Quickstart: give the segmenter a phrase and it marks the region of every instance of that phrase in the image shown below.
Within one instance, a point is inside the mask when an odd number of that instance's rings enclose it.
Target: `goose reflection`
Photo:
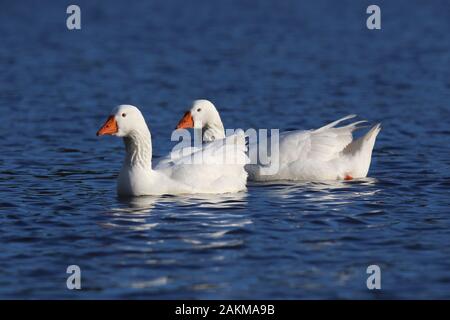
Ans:
[[[116,212],[135,214],[140,215],[138,214],[146,215],[152,211],[160,197],[158,196],[142,196],[138,197],[129,197],[125,198],[121,197],[119,199],[119,203],[123,206],[116,208],[111,209]]]
[[[175,196],[146,196],[126,198],[119,198],[117,204],[106,213],[112,218],[103,226],[112,227],[129,227],[136,230],[149,229],[157,226],[162,222],[169,220],[174,220],[183,221],[189,219],[196,221],[201,225],[206,226],[211,222],[216,225],[222,223],[223,227],[230,227],[243,225],[251,222],[248,221],[238,221],[241,215],[234,212],[246,208],[247,204],[247,192],[239,192],[241,193],[220,194],[216,195],[212,194],[179,195]],[[155,223],[149,223],[150,220]]]
[[[331,181],[308,182],[281,181],[273,183],[261,183],[253,184],[253,186],[270,192],[270,196],[286,201],[300,199],[305,202],[325,203],[329,204],[333,203],[338,204],[348,203],[361,198],[369,198],[375,195],[381,189],[376,189],[377,179],[366,177],[368,178],[357,179],[350,181],[335,180]]]
[[[126,198],[119,198],[119,202],[122,206],[111,209],[115,212],[119,213],[150,214],[157,204],[158,205],[164,207],[170,206],[175,207],[184,207],[189,206],[193,208],[225,209],[230,209],[241,208],[246,205],[247,201],[246,202],[247,192],[239,192],[241,193],[217,194],[204,194],[168,196],[145,196]]]

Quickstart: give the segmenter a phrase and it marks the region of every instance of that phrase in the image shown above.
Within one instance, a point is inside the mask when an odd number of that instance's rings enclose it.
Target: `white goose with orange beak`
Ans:
[[[249,175],[249,180],[260,181],[291,180],[315,181],[326,180],[348,180],[366,177],[370,167],[372,152],[377,135],[381,129],[380,124],[375,124],[363,137],[353,141],[352,131],[361,128],[356,125],[367,121],[355,122],[342,127],[335,127],[341,122],[355,117],[355,115],[350,115],[315,130],[298,130],[280,133],[278,153],[270,155],[272,159],[278,158],[278,168],[276,173],[270,174],[263,170],[266,166],[259,163],[247,164],[245,168]],[[219,114],[214,105],[209,100],[196,100],[177,125],[177,129],[186,128],[202,128],[203,141],[208,142],[225,137],[224,127]],[[249,145],[250,149],[256,145]]]
[[[120,105],[114,109],[104,125],[97,132],[97,136],[111,135],[123,138],[126,154],[118,179],[117,191],[120,196],[133,196],[194,193],[221,193],[238,192],[246,189],[247,174],[244,169],[245,162],[235,162],[231,164],[223,163],[222,159],[224,150],[229,145],[215,144],[201,150],[202,162],[191,163],[186,157],[181,157],[164,165],[159,169],[152,169],[152,145],[150,132],[143,116],[137,107],[130,105]],[[245,141],[243,134],[240,140],[235,137],[233,147],[242,158],[246,158],[245,151]],[[194,153],[188,156],[196,155]]]

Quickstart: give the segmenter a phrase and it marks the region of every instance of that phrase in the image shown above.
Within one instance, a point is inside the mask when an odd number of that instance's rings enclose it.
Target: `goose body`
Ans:
[[[258,181],[291,180],[306,180],[310,181],[327,180],[347,180],[366,177],[370,167],[372,152],[377,135],[381,129],[380,124],[375,125],[361,138],[354,140],[352,134],[363,121],[354,122],[345,126],[337,127],[340,122],[356,117],[354,115],[350,115],[314,130],[298,130],[281,133],[279,137],[279,146],[270,157],[271,161],[277,160],[277,171],[267,174],[267,164],[263,164],[259,161],[247,164],[245,168],[249,175],[249,180]],[[225,137],[222,122],[215,106],[209,100],[196,100],[192,107],[179,122],[178,128],[185,128],[192,127],[203,128],[203,141],[210,141],[211,137]],[[256,147],[251,144],[249,148]]]
[[[121,105],[114,109],[111,115],[96,135],[111,135],[122,137],[125,145],[126,155],[118,177],[117,191],[120,196],[132,196],[195,193],[219,193],[238,192],[246,189],[247,174],[244,169],[245,161],[245,140],[243,135],[236,135],[219,143],[212,144],[194,151],[189,156],[201,156],[201,162],[193,162],[186,156],[167,161],[152,168],[152,149],[151,134],[139,109],[130,105]],[[235,151],[235,155],[241,159],[230,164],[223,161],[223,155],[230,147]]]

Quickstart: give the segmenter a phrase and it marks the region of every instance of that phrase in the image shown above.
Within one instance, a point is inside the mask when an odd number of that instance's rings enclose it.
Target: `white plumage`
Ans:
[[[117,189],[119,195],[129,196],[194,193],[220,193],[237,192],[246,189],[247,174],[244,169],[246,161],[244,133],[237,134],[225,139],[192,151],[188,156],[182,156],[171,159],[166,157],[160,164],[152,169],[152,149],[150,132],[140,111],[136,107],[129,105],[121,105],[113,110],[113,113],[103,127],[99,130],[98,135],[108,134],[123,137],[126,151],[126,156],[121,170],[119,174]],[[230,155],[229,150],[234,150],[235,159],[231,162],[224,161],[224,154]],[[198,161],[200,156],[201,162],[189,162],[189,157],[193,157],[194,161]]]
[[[339,122],[355,117],[351,115],[338,120],[316,130],[299,130],[280,133],[279,150],[278,154],[271,155],[271,160],[279,156],[279,167],[278,172],[272,175],[262,174],[262,164],[250,164],[245,167],[249,174],[249,179],[257,181],[288,180],[310,180],[308,181],[350,179],[366,177],[370,166],[372,151],[376,137],[380,130],[380,124],[375,125],[365,136],[353,141],[352,131],[358,129],[357,125],[365,121],[359,121],[343,127],[335,127]]]
[[[370,166],[372,151],[377,135],[381,129],[380,124],[376,125],[363,136],[357,140],[353,140],[352,131],[359,129],[358,125],[367,121],[359,121],[340,127],[335,127],[341,122],[355,117],[355,115],[350,115],[314,130],[298,130],[280,133],[278,151],[270,155],[271,162],[278,160],[278,168],[275,173],[267,174],[267,167],[273,163],[265,164],[259,160],[255,163],[249,163],[245,168],[249,175],[249,180],[260,181],[287,180],[323,180],[350,179],[366,177]],[[187,128],[192,127],[203,128],[203,138],[205,142],[210,141],[210,137],[221,138],[225,136],[221,119],[217,110],[211,102],[206,100],[196,100],[191,109],[179,123],[179,127]],[[252,143],[249,148],[256,147]],[[255,145],[259,149],[263,145]],[[269,151],[272,146],[268,146]]]

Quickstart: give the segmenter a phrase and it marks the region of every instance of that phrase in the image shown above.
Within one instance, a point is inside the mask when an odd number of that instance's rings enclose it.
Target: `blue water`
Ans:
[[[1,2],[0,19],[0,298],[267,298],[271,299],[324,298],[450,298],[450,165],[448,120],[450,116],[450,8],[449,1],[375,1],[382,9],[382,30],[370,31],[366,28],[366,7],[374,1],[313,1],[156,1],[76,1],[82,9],[82,30],[69,32],[65,26],[67,2],[56,1]],[[249,184],[248,191],[233,195],[205,196],[168,196],[119,200],[115,195],[116,179],[124,153],[122,142],[114,137],[99,138],[94,135],[115,104],[129,103],[140,106],[152,131],[155,158],[165,155],[171,149],[170,133],[192,100],[207,97],[217,105],[227,128],[315,128],[351,113],[382,125],[368,178],[351,182]],[[381,267],[381,290],[366,289],[366,268],[373,263]],[[82,290],[66,289],[67,265],[80,265]]]

